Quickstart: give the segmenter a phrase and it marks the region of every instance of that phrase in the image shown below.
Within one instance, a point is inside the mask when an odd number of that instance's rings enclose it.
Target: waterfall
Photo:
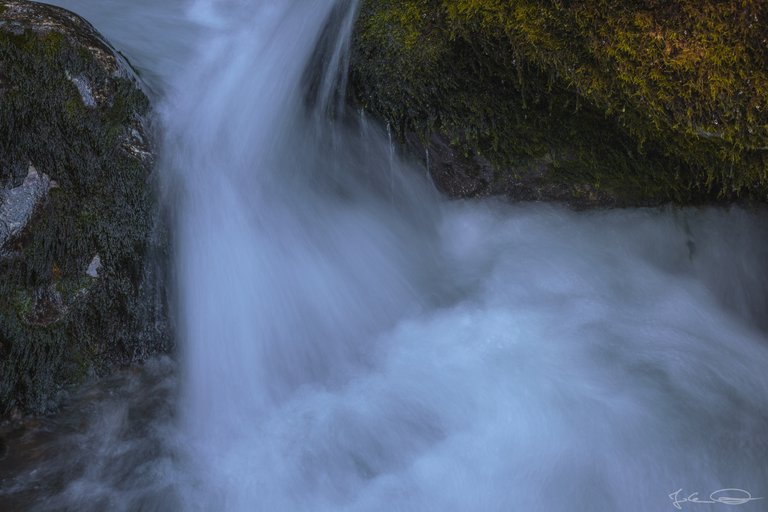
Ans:
[[[739,428],[742,441],[757,439],[760,411],[765,412],[766,377],[758,377],[768,358],[756,335],[713,306],[705,289],[691,278],[689,260],[663,255],[658,267],[636,255],[641,248],[622,234],[628,226],[650,246],[680,236],[641,213],[614,219],[604,215],[581,217],[547,208],[536,213],[489,205],[443,204],[430,190],[422,173],[409,168],[392,151],[391,130],[366,135],[330,121],[343,114],[343,77],[355,4],[314,1],[204,4],[206,16],[218,19],[173,108],[169,146],[183,191],[178,212],[178,264],[184,370],[183,423],[205,491],[192,502],[238,510],[516,510],[647,510],[668,504],[668,494],[680,487],[708,490],[761,483],[756,459],[767,452],[764,440],[732,457],[737,443],[707,427]],[[673,278],[661,270],[671,257],[683,274]],[[721,436],[719,448],[710,448],[710,435]],[[736,415],[738,405],[757,414]]]
[[[357,2],[346,0],[194,0],[185,18],[173,18],[184,30],[116,31],[143,52],[157,52],[147,65],[166,91],[161,110],[165,132],[162,167],[173,222],[181,395],[176,402],[174,378],[143,387],[135,378],[119,398],[103,398],[97,422],[55,453],[84,453],[90,471],[71,473],[67,454],[44,466],[53,484],[41,488],[33,476],[15,481],[12,493],[23,503],[30,489],[53,489],[41,510],[328,511],[590,511],[723,510],[741,499],[744,512],[768,507],[768,345],[765,211],[672,208],[577,212],[555,205],[510,204],[501,200],[449,201],[437,195],[423,168],[394,150],[392,130],[345,108],[345,79]],[[134,415],[144,393],[161,403],[162,414],[136,431]],[[135,16],[165,8],[165,2],[147,2]],[[154,383],[170,371],[167,363],[156,365]],[[103,22],[125,23],[106,13]]]
[[[352,2],[311,1],[245,3],[239,17],[218,4],[197,4],[207,15],[230,17],[225,28],[213,28],[197,64],[181,82],[188,85],[173,108],[168,146],[173,148],[172,165],[181,190],[177,214],[179,299],[183,346],[186,419],[200,440],[248,434],[291,396],[307,386],[339,387],[366,363],[375,335],[420,304],[413,283],[424,278],[407,269],[426,256],[425,241],[402,209],[394,209],[377,190],[376,166],[362,167],[385,149],[383,145],[357,139],[328,124],[327,113],[341,113],[343,65],[347,58],[355,6]],[[403,202],[435,203],[434,196],[423,184],[403,177]],[[334,141],[342,134],[355,150],[337,147]]]

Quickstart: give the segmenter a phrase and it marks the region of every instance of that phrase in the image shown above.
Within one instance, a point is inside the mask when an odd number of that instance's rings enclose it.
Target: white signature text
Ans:
[[[673,506],[679,510],[682,510],[682,503],[713,504],[717,503],[727,505],[740,505],[757,500],[762,500],[762,497],[753,498],[751,493],[745,490],[734,488],[727,489],[721,489],[713,492],[706,498],[699,497],[699,493],[695,492],[687,495],[683,494],[683,489],[679,489],[668,496],[672,501]]]

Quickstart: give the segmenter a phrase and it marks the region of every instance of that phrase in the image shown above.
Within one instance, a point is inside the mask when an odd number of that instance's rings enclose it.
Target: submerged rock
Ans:
[[[353,91],[358,102],[384,120],[428,164],[437,187],[454,196],[501,194],[523,199],[563,200],[578,205],[643,205],[667,202],[689,203],[751,199],[766,202],[768,191],[768,1],[723,2],[716,0],[589,0],[584,2],[468,0],[362,0],[351,64]]]
[[[168,346],[159,285],[147,274],[147,257],[160,243],[152,236],[155,216],[152,194],[153,149],[149,101],[129,64],[83,18],[61,8],[20,0],[0,0],[0,416],[17,409],[41,413],[56,407],[58,389],[118,365],[132,363]]]

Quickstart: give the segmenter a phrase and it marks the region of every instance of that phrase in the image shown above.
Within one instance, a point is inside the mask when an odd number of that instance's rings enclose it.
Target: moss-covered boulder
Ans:
[[[463,196],[502,193],[522,199],[559,199],[582,205],[642,205],[669,201],[688,203],[752,199],[764,202],[768,196],[768,3],[763,0],[362,0],[352,57],[352,85],[357,101],[391,125],[399,137],[424,157],[438,186],[450,194]]]
[[[118,364],[133,362],[167,346],[168,340],[157,287],[145,264],[152,243],[153,213],[152,192],[153,146],[149,123],[150,104],[128,63],[84,20],[65,9],[19,0],[0,0],[0,416],[12,410],[42,412],[56,407],[58,391],[66,384],[76,383]]]

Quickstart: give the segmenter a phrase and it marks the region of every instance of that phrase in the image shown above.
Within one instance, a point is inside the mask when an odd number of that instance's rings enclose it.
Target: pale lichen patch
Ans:
[[[93,278],[99,278],[99,272],[102,268],[102,264],[101,260],[100,255],[96,254],[89,264],[86,270],[86,275]]]
[[[38,172],[31,164],[28,169],[28,173],[21,185],[17,187],[0,191],[0,254],[2,254],[5,244],[23,231],[31,219],[37,206],[47,194],[51,187],[51,180],[46,174]]]
[[[87,79],[83,75],[73,76],[67,71],[66,74],[67,78],[75,85],[80,95],[84,105],[88,108],[97,108],[97,103],[94,97],[93,91],[91,86]]]

